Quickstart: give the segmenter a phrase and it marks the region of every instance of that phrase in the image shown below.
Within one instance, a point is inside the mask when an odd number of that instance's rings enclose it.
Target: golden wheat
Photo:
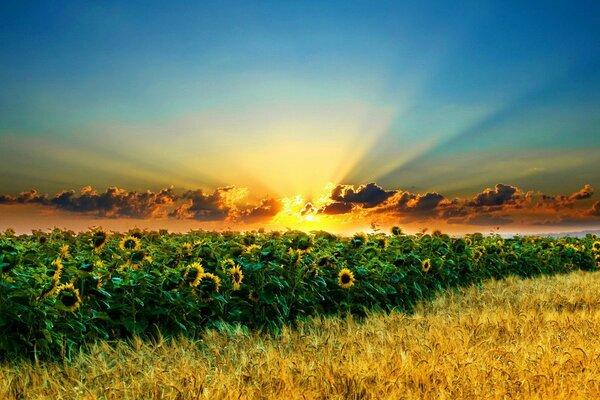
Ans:
[[[0,366],[0,399],[173,399],[262,398],[285,399],[319,398],[338,399],[381,398],[399,399],[406,398],[544,398],[587,399],[600,398],[600,273],[576,272],[568,275],[522,280],[513,278],[485,283],[483,289],[467,288],[456,294],[450,292],[429,304],[421,305],[413,316],[394,313],[389,315],[375,314],[360,322],[353,319],[326,318],[314,320],[295,329],[286,329],[277,337],[237,330],[207,332],[201,341],[177,340],[148,343],[136,339],[130,343],[98,344],[63,364],[23,362]]]

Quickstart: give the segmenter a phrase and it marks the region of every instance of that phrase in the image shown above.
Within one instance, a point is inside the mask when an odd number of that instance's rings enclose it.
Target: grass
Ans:
[[[487,282],[482,288],[470,287],[455,293],[449,292],[433,302],[419,306],[415,315],[375,314],[360,322],[353,319],[328,318],[318,319],[275,337],[239,329],[207,332],[201,341],[194,342],[183,339],[176,341],[99,343],[64,363],[26,362],[0,365],[0,399],[180,399],[255,398],[292,399],[315,398],[342,399],[381,398],[399,399],[406,398],[544,398],[587,399],[600,397],[600,274],[577,271],[567,275],[521,280],[514,278]]]

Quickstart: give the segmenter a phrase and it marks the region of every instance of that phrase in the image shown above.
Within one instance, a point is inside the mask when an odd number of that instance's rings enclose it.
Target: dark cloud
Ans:
[[[15,197],[7,194],[0,195],[0,204],[48,204],[48,199],[46,195],[41,195],[35,190],[30,190],[32,191],[18,193],[20,194]]]
[[[177,198],[172,188],[164,189],[158,192],[147,191],[143,192],[128,191],[115,187],[110,187],[103,193],[96,192],[91,187],[87,186],[82,189],[78,195],[73,191],[64,191],[59,193],[49,200],[49,204],[54,206],[59,209],[76,212],[91,213],[101,217],[108,217],[115,218],[119,217],[140,218],[148,218],[160,216],[164,205],[172,204]]]
[[[185,202],[170,213],[169,216],[181,219],[192,219],[200,221],[222,221],[229,218],[235,210],[234,206],[228,200],[228,195],[237,189],[233,186],[218,188],[211,194],[207,194],[201,189],[184,192],[181,197]]]
[[[501,208],[507,205],[519,205],[525,198],[525,194],[516,187],[503,184],[497,184],[494,189],[488,188],[481,193],[477,194],[472,200],[467,203],[467,206],[472,207],[482,207]]]
[[[424,211],[427,212],[434,210],[445,200],[444,196],[437,193],[430,193],[432,192],[422,195],[418,195],[412,200],[408,202],[409,208],[418,212]]]
[[[72,190],[63,191],[50,198],[46,195],[41,195],[36,191],[23,192],[15,197],[4,195],[0,198],[0,203],[9,204],[40,204],[53,207],[57,209],[75,212],[90,213],[100,217],[114,217],[147,218],[156,216],[162,205],[170,204],[178,198],[170,188],[164,189],[157,193],[149,191],[145,192],[130,192],[114,187],[110,187],[103,193],[98,193],[87,185],[78,193]]]
[[[305,204],[300,213],[303,217],[304,216],[308,214],[313,214],[317,212],[317,210],[312,203],[309,202]]]
[[[267,220],[275,216],[281,209],[281,204],[278,200],[274,199],[264,199],[260,204],[254,207],[241,211],[238,215],[237,219],[247,223],[251,223],[263,221]]]
[[[591,198],[594,192],[593,186],[586,184],[583,188],[569,195],[558,195],[554,196],[542,195],[540,199],[537,204],[538,207],[547,208],[557,211],[565,208],[569,208],[573,206],[577,201],[585,200]]]
[[[0,195],[0,204],[14,204],[16,203],[16,199],[12,196],[7,194],[4,194]]]
[[[337,202],[333,202],[326,205],[318,209],[318,213],[322,214],[331,215],[343,214],[351,212],[354,206],[350,203]]]
[[[594,190],[592,186],[588,184],[586,184],[583,188],[576,192],[570,195],[569,198],[570,200],[574,201],[587,199],[592,197]]]
[[[359,186],[355,189],[352,185],[339,185],[334,188],[330,196],[332,200],[343,203],[359,204],[364,208],[371,208],[379,205],[397,192],[393,191],[387,191],[383,189],[375,183],[367,183],[369,184]]]
[[[76,212],[92,213],[98,216],[116,218],[116,217],[147,218],[158,216],[163,205],[173,203],[177,198],[172,189],[164,189],[156,193],[150,191],[142,192],[128,191],[115,187],[110,187],[104,192],[100,194],[88,186],[83,188],[78,195],[73,191],[64,191],[56,195],[50,199],[49,203],[59,209]]]
[[[396,191],[396,193],[383,204],[373,211],[379,214],[390,214],[398,217],[403,222],[407,222],[420,220],[424,220],[432,218],[437,218],[439,214],[450,202],[445,197],[438,193],[430,192],[423,194],[419,194],[403,191]]]
[[[177,195],[172,187],[155,192],[150,191],[142,192],[128,191],[115,187],[109,187],[103,194],[93,190],[90,186],[86,186],[79,192],[72,190],[66,190],[58,193],[52,197],[40,194],[35,190],[23,192],[16,196],[5,194],[0,196],[0,204],[39,204],[61,210],[76,212],[107,218],[135,218],[146,219],[167,217],[181,219],[191,219],[201,221],[234,221],[255,222],[262,219],[269,219],[281,210],[281,204],[276,199],[266,199],[258,204],[251,204],[240,210],[236,203],[246,195],[246,191],[233,186],[219,187],[212,192],[206,192],[201,189],[184,191],[182,195]]]
[[[442,195],[433,192],[422,194],[416,194],[404,191],[392,190],[386,190],[374,183],[370,183],[365,185],[361,185],[356,188],[350,185],[339,185],[334,188],[329,196],[332,202],[320,208],[319,213],[332,215],[349,213],[358,210],[367,210],[377,214],[388,213],[401,215],[403,219],[422,219],[436,216],[438,207],[447,201]]]
[[[498,226],[510,223],[531,224],[556,224],[597,222],[600,215],[600,202],[596,202],[589,208],[584,210],[576,205],[593,197],[594,190],[588,183],[576,192],[565,195],[547,195],[537,192],[525,192],[515,186],[498,184],[493,188],[488,188],[471,198],[451,200],[436,192],[416,193],[399,190],[387,190],[374,183],[359,186],[343,185],[334,186],[328,197],[330,201],[318,208],[311,202],[307,202],[299,213],[303,215],[313,214],[334,215],[348,214],[356,218],[378,217],[401,223],[435,220],[458,224]],[[0,194],[0,204],[36,204],[56,209],[108,218],[137,218],[144,219],[168,217],[186,220],[252,223],[270,220],[283,209],[280,200],[269,198],[253,204],[241,203],[247,190],[233,186],[220,187],[211,192],[200,189],[186,191],[178,195],[172,187],[155,192],[151,191],[139,192],[110,187],[103,192],[98,192],[86,185],[81,191],[66,190],[51,196],[33,190],[22,192],[17,195]]]
[[[592,216],[600,217],[600,201],[597,201],[592,205],[590,209],[585,212],[585,215]]]

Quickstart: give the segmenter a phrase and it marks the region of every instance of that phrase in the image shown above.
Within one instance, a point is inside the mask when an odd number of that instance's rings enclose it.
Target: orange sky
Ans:
[[[393,226],[399,226],[411,234],[425,229],[457,234],[472,232],[531,233],[578,231],[600,228],[600,202],[593,200],[594,190],[590,184],[568,194],[547,194],[534,191],[525,191],[515,186],[498,184],[472,196],[463,198],[448,198],[437,192],[414,193],[397,189],[386,189],[374,183],[363,185],[326,185],[320,194],[310,198],[299,195],[290,197],[253,199],[248,190],[231,186],[219,188],[213,191],[180,191],[170,188],[155,192],[137,192],[112,187],[101,193],[88,186],[79,191],[65,191],[52,195],[32,192],[0,196],[0,229],[11,227],[24,234],[34,229],[66,228],[79,231],[98,225],[111,230],[125,230],[135,227],[151,229],[167,228],[173,231],[183,232],[193,229],[222,230],[246,230],[262,228],[269,230],[299,229],[304,230],[325,230],[342,234],[379,229],[387,231]]]

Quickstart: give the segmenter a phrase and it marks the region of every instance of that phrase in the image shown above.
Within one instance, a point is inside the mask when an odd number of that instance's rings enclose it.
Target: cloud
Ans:
[[[191,219],[201,221],[235,221],[239,215],[238,203],[247,196],[247,189],[234,186],[219,187],[211,194],[206,193],[201,189],[185,191],[181,197],[184,202],[172,211],[170,212],[169,216],[181,219]]]
[[[103,193],[98,193],[89,186],[85,186],[78,195],[73,191],[64,191],[59,193],[49,200],[50,204],[59,209],[76,212],[91,213],[98,215],[96,216],[115,218],[119,217],[142,218],[149,218],[158,217],[164,214],[164,206],[172,204],[179,198],[170,187],[157,192],[148,191],[144,192],[127,191],[116,187],[110,187]]]
[[[367,183],[369,184],[357,186],[356,190],[352,185],[337,185],[332,191],[330,196],[332,200],[343,203],[358,204],[365,208],[370,208],[375,207],[382,203],[397,192],[393,191],[387,191],[383,189],[375,183]]]
[[[558,195],[554,196],[542,195],[540,199],[537,204],[538,207],[547,208],[558,211],[559,210],[572,207],[577,201],[585,200],[590,198],[594,195],[594,190],[592,186],[586,183],[583,188],[569,195]]]
[[[494,226],[518,223],[523,225],[576,223],[580,224],[597,223],[600,216],[600,201],[584,207],[595,192],[589,183],[571,194],[550,195],[538,192],[525,191],[518,187],[500,183],[491,188],[487,188],[471,197],[449,199],[437,192],[415,193],[398,189],[386,189],[373,182],[362,185],[338,185],[333,187],[324,201],[318,203],[306,202],[296,212],[299,217],[317,213],[329,217],[345,215],[344,221],[364,221],[366,217],[397,224],[419,222]],[[51,196],[33,190],[22,192],[17,195],[0,194],[0,204],[34,204],[59,210],[74,212],[105,218],[130,218],[145,219],[168,218],[199,221],[250,224],[271,221],[284,207],[284,200],[268,197],[256,202],[247,202],[248,190],[234,186],[223,186],[210,191],[201,189],[176,192],[173,187],[152,191],[139,192],[110,187],[103,192],[98,192],[88,185],[79,191],[65,190]]]
[[[519,206],[526,198],[525,194],[518,188],[513,186],[502,184],[501,183],[496,185],[494,189],[488,188],[481,193],[477,194],[472,200],[467,203],[467,206],[472,207],[480,207],[501,208],[507,205]]]
[[[309,202],[305,204],[300,213],[303,216],[316,213],[318,211],[314,206],[312,203]]]
[[[389,214],[397,216],[401,220],[405,222],[409,221],[424,220],[438,217],[441,211],[450,203],[445,197],[438,193],[434,192],[429,192],[422,194],[417,194],[405,191],[395,191],[397,192],[383,204],[374,211],[379,214]]]
[[[173,192],[172,188],[164,189],[156,193],[150,191],[144,192],[130,192],[114,187],[110,187],[103,193],[96,192],[89,186],[85,186],[78,194],[73,190],[62,191],[51,197],[39,194],[35,189],[28,192],[22,192],[17,196],[4,195],[0,196],[0,204],[39,204],[53,207],[57,209],[75,212],[89,213],[101,217],[117,218],[118,217],[145,218],[156,217],[163,205],[171,204],[178,198]]]
[[[597,217],[600,217],[600,201],[598,201],[594,203],[590,209],[585,212],[585,215]]]
[[[48,199],[46,195],[40,195],[37,191],[33,189],[27,192],[23,192],[19,193],[16,197],[11,195],[7,194],[0,195],[0,204],[48,204]]]
[[[260,204],[256,206],[242,211],[238,214],[237,219],[247,223],[253,223],[268,220],[276,215],[281,209],[281,204],[278,200],[270,198],[271,199],[264,199]]]
[[[318,213],[323,214],[330,215],[334,215],[350,213],[352,211],[353,207],[352,203],[333,202],[319,208]]]
[[[578,218],[595,215],[600,212],[600,205],[595,205],[585,212],[575,208],[576,203],[591,198],[594,192],[593,188],[588,183],[576,192],[566,195],[547,195],[537,192],[525,191],[518,187],[498,182],[493,188],[487,188],[470,198],[461,198],[449,199],[437,192],[415,193],[398,189],[389,190],[381,187],[374,182],[356,187],[346,185],[337,185],[329,194],[330,202],[320,207],[318,213],[331,215],[348,214],[361,218],[372,216],[382,217],[398,223],[409,223],[417,221],[445,221],[452,224],[479,225],[504,225],[518,222],[523,223],[558,218],[556,211],[561,211],[561,217]],[[552,209],[552,213],[543,210]]]
[[[586,184],[583,188],[576,192],[570,195],[569,198],[570,200],[574,201],[587,199],[592,197],[594,190],[592,186],[588,184]]]
[[[237,220],[250,221],[257,221],[263,217],[267,219],[272,216],[280,209],[279,203],[271,199],[264,200],[258,205],[250,204],[240,211],[237,205],[247,194],[247,189],[230,186],[217,188],[212,193],[206,192],[201,189],[184,191],[181,195],[176,194],[173,188],[166,188],[157,192],[149,191],[142,192],[130,191],[115,187],[109,187],[105,192],[99,193],[90,186],[86,186],[78,192],[71,190],[62,191],[51,197],[45,194],[40,194],[35,190],[20,193],[16,196],[5,194],[0,196],[0,204],[38,204],[60,210],[80,213],[105,218],[131,218],[142,219],[165,218],[174,218],[186,220],[211,221],[233,221]]]

